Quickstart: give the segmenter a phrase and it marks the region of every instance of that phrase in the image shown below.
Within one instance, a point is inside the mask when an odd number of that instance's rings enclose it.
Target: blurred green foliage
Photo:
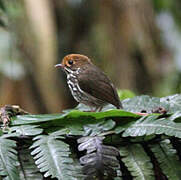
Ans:
[[[174,19],[176,23],[180,29],[181,31],[181,20],[180,22],[181,16],[181,1],[179,0],[173,0],[175,1],[171,0],[152,0],[153,2],[154,7],[157,13],[161,12],[162,11],[166,11],[170,12],[173,16]]]
[[[123,100],[129,98],[131,98],[135,96],[135,93],[131,92],[133,91],[127,90],[118,90],[118,95],[122,101]]]

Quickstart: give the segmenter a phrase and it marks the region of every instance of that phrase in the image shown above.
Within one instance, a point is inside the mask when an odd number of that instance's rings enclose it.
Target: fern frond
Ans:
[[[32,155],[34,156],[35,162],[35,163],[40,170],[40,172],[45,172],[44,176],[46,177],[51,176],[51,179],[55,177],[60,180],[78,180],[82,178],[81,174],[80,167],[75,167],[71,164],[73,164],[73,160],[70,156],[71,154],[70,149],[68,144],[64,143],[61,139],[65,139],[62,135],[66,134],[67,130],[62,130],[54,132],[48,135],[42,135],[36,136],[33,140],[35,141],[31,147],[31,149],[33,148],[34,149],[31,154]]]
[[[34,136],[42,133],[43,131],[44,130],[38,127],[40,126],[36,125],[18,125],[20,126],[15,126],[10,128],[10,131],[14,132],[21,136]]]
[[[21,149],[21,150],[18,151],[20,164],[19,168],[20,170],[20,179],[23,180],[38,180],[43,179],[43,178],[42,174],[41,174],[36,166],[34,161],[30,153],[30,150],[23,146]]]
[[[149,156],[146,153],[143,148],[140,144],[130,144],[125,147],[121,147],[119,148],[120,152],[120,156],[123,157],[122,160],[128,168],[128,169],[135,180],[150,180],[154,179],[154,176],[153,167],[150,160]]]
[[[174,123],[174,122],[170,120],[165,118],[157,119],[159,117],[156,115],[151,115],[153,116],[144,117],[139,120],[133,124],[128,128],[125,131],[122,136],[125,137],[130,136],[134,137],[139,136],[149,135],[156,134],[164,134],[170,136],[178,137],[181,138],[181,123]]]
[[[166,175],[169,180],[180,180],[181,178],[181,162],[180,162],[175,149],[174,150],[171,144],[169,139],[166,139],[157,144],[151,145],[150,145],[152,153],[153,152],[159,163],[163,173]]]
[[[6,177],[3,179],[8,180],[19,180],[19,173],[17,168],[18,164],[17,151],[15,150],[16,144],[16,142],[12,140],[4,138],[2,135],[0,138],[0,174],[1,178],[2,176]]]
[[[167,106],[163,103],[160,102],[160,98],[155,97],[151,97],[147,95],[140,95],[142,96],[137,96],[133,98],[126,99],[122,101],[124,109],[131,112],[140,112],[144,110],[149,113],[151,113],[153,109],[160,107],[158,106],[165,107],[167,110]]]
[[[113,127],[114,129],[114,127],[116,123],[112,120],[111,119],[109,120],[103,120],[99,122],[95,123],[89,124],[84,125],[84,132],[85,130],[84,136],[94,136],[100,134],[105,131],[111,130]]]
[[[160,98],[160,102],[164,104],[168,104],[167,105],[169,113],[174,113],[178,111],[180,111],[181,103],[181,94],[177,94],[173,95],[165,97]]]
[[[87,154],[80,158],[80,162],[83,166],[84,164],[83,170],[86,175],[90,178],[96,177],[101,178],[105,175],[109,177],[117,177],[116,168],[119,168],[119,163],[117,159],[117,157],[119,154],[119,152],[115,147],[103,145],[103,141],[104,137],[97,136],[93,137],[89,137],[91,136],[87,137],[83,137],[79,139],[78,138],[79,147],[78,145],[78,150],[81,151],[87,150]]]
[[[177,94],[173,95],[161,98],[155,97],[151,97],[147,95],[135,96],[137,97],[126,99],[122,101],[124,109],[125,110],[132,112],[140,112],[143,110],[144,110],[149,113],[153,112],[151,111],[159,107],[163,107],[164,108],[170,113],[175,113],[176,111],[180,111],[181,103],[181,94]]]

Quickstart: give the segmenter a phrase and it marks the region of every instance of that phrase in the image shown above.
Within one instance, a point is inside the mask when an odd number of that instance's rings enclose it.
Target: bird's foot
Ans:
[[[97,108],[93,109],[92,107],[90,110],[86,110],[83,112],[97,112]],[[99,111],[98,110],[98,112],[99,112]]]
[[[96,112],[96,110],[95,109],[92,109],[88,110],[84,110],[84,112]]]
[[[151,113],[158,113],[162,115],[164,115],[168,112],[167,111],[164,107],[158,107],[154,109],[149,113],[147,113],[146,110],[142,110],[141,112],[136,112],[135,114],[143,116],[146,116],[150,114]]]

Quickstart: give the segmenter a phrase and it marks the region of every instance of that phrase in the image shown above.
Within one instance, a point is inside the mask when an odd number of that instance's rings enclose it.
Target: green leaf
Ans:
[[[39,128],[38,129],[38,125],[22,125],[18,126],[15,126],[10,128],[10,131],[14,132],[20,135],[21,136],[34,136],[42,133],[43,131],[43,129]]]
[[[123,122],[122,123],[121,125],[117,125],[114,130],[116,134],[122,133],[124,131],[134,123],[134,121],[127,121],[127,123]]]
[[[114,129],[115,123],[113,120],[106,120],[108,121],[103,120],[103,121],[97,123],[84,125],[84,132],[85,130],[84,136],[93,136],[98,135],[104,132],[112,129],[113,127]]]
[[[128,168],[128,169],[135,180],[154,180],[154,176],[153,167],[150,160],[149,156],[146,153],[143,148],[140,144],[131,144],[124,147],[120,147],[120,155],[122,158],[122,160]]]
[[[88,117],[94,118],[98,120],[100,119],[109,118],[115,118],[113,117],[120,118],[128,117],[133,118],[139,118],[140,116],[136,114],[122,110],[113,109],[115,110],[111,110],[103,112],[88,112],[76,111],[72,111],[68,114],[68,118],[84,118],[86,119]]]
[[[173,136],[181,138],[181,123],[174,123],[174,122],[169,120],[169,118],[165,118],[157,119],[159,117],[156,115],[150,115],[152,116],[143,117],[139,120],[133,124],[127,129],[125,131],[122,136],[125,137],[130,136],[134,137],[139,136],[149,135],[156,134],[164,134],[169,136]]]
[[[19,174],[17,169],[18,163],[17,152],[14,148],[16,147],[16,142],[12,140],[4,138],[2,135],[0,138],[0,176],[5,176],[5,180],[18,180],[20,179]]]
[[[169,117],[169,120],[172,121],[177,122],[181,122],[181,111],[177,111]]]
[[[64,130],[57,131],[48,135],[42,135],[36,136],[33,140],[35,141],[31,147],[31,149],[34,149],[31,154],[34,156],[35,162],[40,171],[45,173],[44,176],[46,177],[51,176],[51,178],[57,178],[60,180],[78,180],[82,178],[81,176],[80,167],[72,166],[73,160],[70,156],[71,154],[70,150],[69,145],[65,143],[61,140],[59,139],[64,139],[63,135],[67,133],[67,129],[62,129]]]
[[[151,97],[147,95],[143,95],[141,96],[137,96],[133,98],[123,100],[122,102],[123,104],[124,110],[132,112],[139,112],[146,111],[148,113],[152,113],[152,110],[154,110],[158,108],[159,107],[164,107],[167,111],[168,109],[168,105],[169,107],[168,103],[167,103],[160,101],[160,98],[155,97]]]
[[[30,150],[26,148],[23,146],[19,152],[19,159],[21,162],[21,166],[19,166],[20,172],[20,179],[23,180],[38,180],[43,179],[43,178],[42,174],[41,174],[36,166],[34,161],[31,155],[30,154]]]
[[[167,140],[164,140],[159,143],[152,145],[150,145],[152,151],[157,159],[159,163],[163,173],[166,175],[169,180],[180,180],[181,178],[181,162],[179,162],[179,159],[176,153],[176,150],[174,149],[173,148],[171,144],[170,145],[170,140],[166,139]]]
[[[60,114],[44,115],[28,115],[18,116],[14,117],[13,121],[12,121],[11,125],[15,125],[17,126],[23,124],[27,125],[34,124],[39,124],[41,128],[43,128],[45,132],[51,132],[64,128],[69,129],[69,135],[80,135],[87,136],[90,131],[92,131],[92,135],[96,135],[100,132],[108,131],[108,129],[112,129],[116,122],[110,119],[115,119],[118,127],[118,125],[125,125],[129,123],[133,122],[141,116],[132,113],[121,110],[111,110],[103,112],[84,112],[76,110],[72,111],[69,111],[65,113]],[[106,120],[109,119],[111,120]]]
[[[51,121],[57,120],[58,123],[62,125],[65,123],[68,124],[77,122],[78,123],[86,124],[87,123],[91,120],[93,120],[90,122],[96,122],[96,120],[98,120],[106,118],[115,118],[113,117],[120,118],[139,118],[140,116],[136,114],[122,110],[120,110],[114,109],[116,110],[111,110],[103,112],[84,112],[76,110],[73,110],[65,113],[59,114],[52,114],[34,115],[24,115],[13,117],[12,120],[11,125],[15,125],[34,124],[38,124],[42,122]]]
[[[162,104],[167,104],[169,112],[169,113],[173,113],[177,111],[180,111],[181,107],[181,94],[176,94],[174,95],[169,96],[161,98],[160,97],[160,102],[164,103]]]
[[[168,113],[175,113],[176,111],[180,111],[181,105],[181,94],[177,94],[175,95],[169,96],[161,98],[155,97],[151,97],[147,95],[143,95],[134,97],[135,98],[126,99],[122,101],[124,109],[125,110],[132,112],[140,112],[144,110],[145,111],[149,113],[151,113],[151,112],[159,107],[161,107],[165,108],[166,111],[168,111]]]
[[[54,120],[58,120],[62,118],[62,116],[66,116],[62,114],[43,114],[41,115],[20,115],[13,117],[12,118],[11,125],[18,125],[33,124],[38,124],[42,122],[50,121]]]

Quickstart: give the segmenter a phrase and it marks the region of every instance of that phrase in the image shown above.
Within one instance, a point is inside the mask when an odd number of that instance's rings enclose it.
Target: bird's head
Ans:
[[[77,69],[82,67],[88,64],[92,64],[90,59],[86,56],[79,54],[70,54],[66,56],[65,56],[62,61],[61,64],[58,64],[54,66],[56,67],[60,67],[66,71],[76,71]]]

